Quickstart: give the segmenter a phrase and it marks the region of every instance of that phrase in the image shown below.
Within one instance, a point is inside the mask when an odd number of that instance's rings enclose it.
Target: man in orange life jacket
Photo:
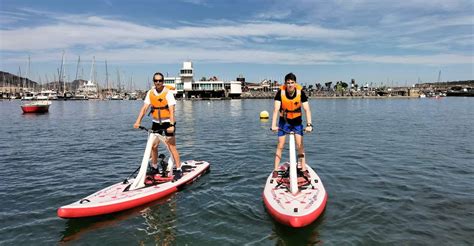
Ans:
[[[176,165],[177,170],[174,178],[179,180],[182,176],[180,157],[176,148],[175,129],[176,122],[175,119],[175,109],[176,101],[172,92],[170,92],[168,87],[164,85],[164,77],[162,73],[155,73],[153,77],[154,85],[155,85],[152,89],[148,91],[144,101],[144,105],[142,107],[134,125],[134,128],[138,128],[140,125],[143,117],[150,107],[152,108],[150,112],[153,121],[152,130],[160,134],[164,133],[167,137],[167,141],[169,149]],[[156,172],[158,165],[157,163],[158,159],[158,149],[159,141],[153,145],[151,154],[152,158],[152,167]]]
[[[298,159],[301,160],[301,168],[305,176],[309,176],[306,166],[304,154],[303,137],[302,112],[301,107],[305,112],[307,124],[303,131],[311,132],[313,130],[310,107],[309,108],[308,99],[300,85],[296,84],[296,76],[292,73],[290,73],[285,76],[285,83],[277,92],[274,99],[274,108],[272,118],[272,131],[278,131],[278,142],[275,159],[273,177],[277,177],[282,153],[285,143],[285,139],[286,133],[293,131],[295,134],[295,140],[298,151]],[[277,118],[279,114],[279,121],[277,126]]]

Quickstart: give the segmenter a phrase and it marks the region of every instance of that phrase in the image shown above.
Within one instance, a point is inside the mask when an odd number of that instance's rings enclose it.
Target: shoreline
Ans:
[[[308,96],[309,99],[420,99],[420,97],[410,96]],[[272,99],[275,97],[271,96],[272,97],[266,96],[255,96],[251,97],[240,97],[240,99]]]
[[[417,97],[413,96],[310,96],[307,98],[316,99],[420,99],[420,97],[416,96]]]

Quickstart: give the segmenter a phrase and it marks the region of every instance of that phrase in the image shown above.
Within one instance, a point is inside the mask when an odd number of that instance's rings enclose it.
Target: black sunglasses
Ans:
[[[154,82],[164,82],[164,79],[159,80],[153,79]]]

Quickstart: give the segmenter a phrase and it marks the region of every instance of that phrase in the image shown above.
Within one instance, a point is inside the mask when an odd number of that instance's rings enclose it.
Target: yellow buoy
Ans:
[[[267,111],[264,111],[260,112],[260,119],[269,119],[269,113]]]

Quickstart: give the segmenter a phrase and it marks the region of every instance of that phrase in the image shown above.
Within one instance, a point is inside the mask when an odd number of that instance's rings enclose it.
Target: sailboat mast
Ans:
[[[5,82],[5,73],[2,72],[2,80],[3,84],[2,91],[2,99],[4,96],[5,91],[6,93]]]
[[[75,80],[79,79],[78,78],[78,76],[80,61],[80,57],[79,55],[77,63],[76,70]]]
[[[60,69],[58,71],[58,92],[61,88],[61,82],[63,74],[64,58],[65,52],[63,49],[63,53],[62,56]],[[63,90],[64,92],[64,89]],[[64,96],[64,93],[63,94]]]
[[[60,90],[59,88],[60,84],[59,83],[58,81],[58,88],[57,86],[56,88],[57,83],[56,85],[56,75],[57,74],[53,73],[53,81],[54,85],[52,86],[54,86],[54,90],[58,91],[57,92],[58,94]],[[59,73],[60,75],[59,69],[58,67],[57,71],[58,75],[59,76]],[[59,82],[59,77],[58,78],[58,80]]]
[[[106,80],[107,94],[110,94],[110,90],[108,78],[108,71],[107,60],[105,60],[106,76]]]
[[[65,93],[66,91],[66,80],[69,81],[70,79],[68,73],[67,75],[67,71],[64,65],[64,69],[63,67],[64,70],[63,75],[64,79],[63,77],[63,95],[67,94]]]
[[[29,88],[29,84],[28,82],[30,75],[30,55],[28,55],[28,64],[26,78],[26,86],[27,90]]]
[[[23,81],[21,71],[21,66],[19,66],[19,71],[18,76],[19,74],[18,78],[19,82],[18,83],[20,87],[20,93],[23,89]]]
[[[92,79],[93,75],[94,65],[95,59],[95,55],[93,58],[92,66],[91,64],[90,76],[89,76],[91,83],[93,79],[93,77]]]
[[[120,77],[120,73],[118,68],[117,71],[117,76],[118,90],[119,95],[121,91]]]
[[[49,79],[47,74],[45,74],[45,82],[47,86],[47,89],[50,90],[51,88],[50,89]]]

